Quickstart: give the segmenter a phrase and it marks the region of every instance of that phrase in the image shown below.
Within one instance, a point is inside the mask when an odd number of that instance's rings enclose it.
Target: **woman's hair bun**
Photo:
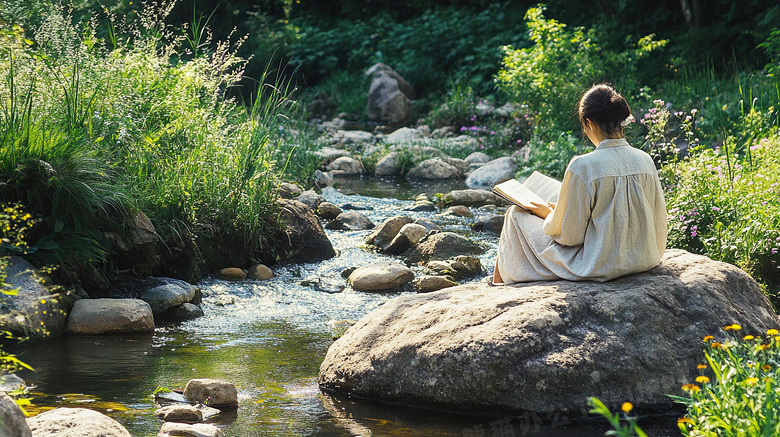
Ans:
[[[585,125],[585,120],[590,119],[599,125],[604,133],[611,134],[622,132],[622,128],[621,123],[631,115],[630,107],[624,97],[618,93],[609,84],[599,84],[593,86],[585,92],[580,100],[578,113],[581,124]]]

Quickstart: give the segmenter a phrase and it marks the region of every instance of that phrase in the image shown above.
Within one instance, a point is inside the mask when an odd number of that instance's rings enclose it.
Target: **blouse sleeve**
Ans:
[[[567,246],[574,246],[584,244],[585,234],[591,217],[592,207],[592,196],[587,187],[579,176],[567,170],[563,180],[556,207],[546,218],[543,225],[543,232],[560,244]]]

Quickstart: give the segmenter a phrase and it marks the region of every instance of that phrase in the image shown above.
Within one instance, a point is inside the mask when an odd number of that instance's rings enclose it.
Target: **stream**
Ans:
[[[359,319],[399,293],[362,293],[348,288],[335,294],[300,284],[311,276],[332,284],[347,284],[339,273],[346,268],[361,266],[390,257],[361,248],[369,231],[325,231],[339,255],[318,263],[271,265],[276,277],[266,282],[229,282],[206,278],[202,283],[204,317],[177,325],[158,327],[151,336],[67,336],[28,346],[18,356],[36,370],[19,373],[32,387],[33,413],[60,406],[96,409],[121,422],[133,436],[156,436],[162,422],[155,417],[152,393],[158,388],[183,388],[190,378],[217,378],[232,382],[238,387],[240,407],[214,417],[227,437],[280,436],[603,436],[607,429],[604,421],[584,420],[582,415],[529,415],[509,417],[473,416],[412,408],[322,393],[317,384],[318,367],[338,330],[336,322]],[[419,185],[404,181],[359,178],[338,180],[338,190],[325,189],[322,196],[339,206],[348,203],[367,209],[360,211],[377,224],[395,215],[430,218],[445,230],[464,234],[491,247],[480,259],[487,270],[477,281],[490,274],[498,238],[494,234],[473,232],[468,224],[497,212],[495,207],[472,208],[476,218],[457,218],[434,212],[404,212],[416,195],[425,192],[431,199],[435,193],[465,188],[464,181]],[[652,437],[678,436],[675,417],[659,416],[641,419],[640,425]]]

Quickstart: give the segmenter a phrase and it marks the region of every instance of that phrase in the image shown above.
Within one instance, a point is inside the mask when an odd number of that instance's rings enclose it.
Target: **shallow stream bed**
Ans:
[[[162,423],[153,415],[155,407],[151,394],[157,387],[182,388],[190,378],[220,378],[234,383],[239,391],[240,408],[217,415],[216,422],[229,437],[279,436],[602,436],[607,429],[602,422],[582,421],[582,414],[531,415],[507,417],[454,414],[385,404],[322,393],[317,384],[318,367],[338,330],[335,322],[358,319],[399,293],[361,293],[348,288],[338,293],[322,291],[300,283],[318,279],[326,285],[345,285],[341,270],[388,258],[360,247],[369,231],[326,231],[339,256],[319,263],[274,265],[275,279],[263,282],[228,282],[211,279],[202,282],[204,317],[180,325],[157,328],[152,336],[67,336],[27,347],[20,356],[36,370],[19,374],[34,387],[32,412],[60,406],[83,407],[99,410],[121,422],[135,436],[155,436]],[[338,205],[348,203],[369,209],[362,210],[376,225],[388,217],[402,214],[432,219],[445,229],[466,234],[490,247],[481,258],[485,266],[491,268],[498,237],[471,231],[468,225],[475,220],[450,217],[431,212],[410,213],[403,211],[421,191],[429,195],[463,187],[460,182],[446,186],[416,186],[398,181],[342,180],[338,190],[325,190],[325,198]],[[652,437],[677,436],[674,416],[649,417],[640,423]],[[473,209],[478,217],[488,216],[496,210],[489,208]]]

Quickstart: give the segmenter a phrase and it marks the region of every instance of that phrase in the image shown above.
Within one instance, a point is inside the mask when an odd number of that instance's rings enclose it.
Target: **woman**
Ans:
[[[624,275],[648,270],[658,264],[665,250],[667,233],[667,214],[662,189],[654,163],[648,154],[630,146],[623,135],[623,128],[632,114],[625,99],[609,85],[595,85],[583,95],[579,104],[579,117],[584,133],[596,147],[595,151],[573,158],[566,171],[560,191],[557,205],[533,204],[530,212],[513,205],[507,212],[499,244],[493,280],[494,284],[560,279],[606,281]]]

